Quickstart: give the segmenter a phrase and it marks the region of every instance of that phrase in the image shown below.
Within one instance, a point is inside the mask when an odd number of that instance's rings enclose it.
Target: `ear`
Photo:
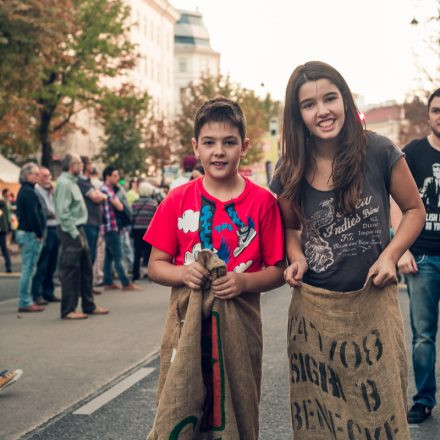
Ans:
[[[250,145],[250,139],[248,138],[244,138],[244,141],[243,139],[240,155],[240,157],[243,158],[246,156],[248,149]]]
[[[192,138],[191,141],[194,153],[197,159],[198,158],[199,158],[198,148],[198,144],[196,139],[194,138]]]

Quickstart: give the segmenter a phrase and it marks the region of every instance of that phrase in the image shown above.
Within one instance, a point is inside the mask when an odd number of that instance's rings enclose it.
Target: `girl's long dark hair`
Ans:
[[[366,148],[366,137],[364,128],[359,116],[359,113],[349,88],[343,77],[331,66],[322,62],[312,61],[296,67],[289,80],[286,91],[282,135],[282,161],[277,173],[284,188],[282,196],[292,201],[301,220],[303,221],[303,188],[307,170],[314,170],[315,164],[308,143],[312,141],[310,135],[301,117],[298,99],[299,89],[304,83],[321,79],[327,79],[338,88],[342,96],[345,108],[345,122],[338,137],[339,147],[334,157],[332,175],[333,188],[335,195],[335,209],[345,214],[353,211],[361,195]]]

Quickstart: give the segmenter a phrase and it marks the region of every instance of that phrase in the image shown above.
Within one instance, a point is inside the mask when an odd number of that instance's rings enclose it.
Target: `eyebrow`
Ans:
[[[330,96],[335,95],[337,96],[339,94],[335,91],[332,91],[325,94],[324,93],[324,98],[326,98]],[[316,98],[312,97],[314,98],[307,98],[299,102],[300,105],[309,101],[312,101]]]
[[[240,137],[238,136],[234,135],[230,135],[228,136],[219,138],[224,140],[233,139],[237,139]],[[204,135],[206,136],[202,136],[201,140],[213,140],[217,138],[213,136]]]

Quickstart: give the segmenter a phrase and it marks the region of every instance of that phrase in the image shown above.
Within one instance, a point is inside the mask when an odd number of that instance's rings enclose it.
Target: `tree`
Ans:
[[[405,117],[405,121],[401,124],[399,132],[399,143],[403,146],[408,144],[411,140],[424,137],[429,133],[430,129],[428,122],[427,109],[427,95],[424,100],[418,96],[414,96],[411,98],[407,98],[403,105]]]
[[[405,145],[410,141],[414,139],[423,137],[429,133],[430,129],[428,122],[427,109],[428,98],[431,92],[438,87],[440,79],[440,0],[433,0],[433,12],[419,22],[415,17],[410,24],[421,29],[423,33],[421,42],[424,47],[418,49],[415,62],[418,68],[418,79],[419,86],[410,92],[407,96],[403,105],[405,113],[405,121],[401,126],[399,136],[401,145]]]
[[[132,68],[136,60],[134,49],[128,38],[129,27],[128,23],[129,9],[122,0],[66,0],[61,2],[57,0],[0,0],[0,54],[2,61],[0,71],[2,85],[0,111],[0,142],[6,146],[14,144],[20,127],[28,127],[26,142],[30,142],[35,129],[36,137],[41,145],[43,165],[49,166],[52,159],[52,137],[68,128],[74,114],[85,108],[95,108],[103,95],[107,93],[107,79],[124,73],[125,69]]]
[[[38,133],[42,148],[42,164],[48,167],[52,158],[51,136],[69,124],[73,115],[84,108],[96,108],[101,97],[107,93],[106,78],[111,78],[124,73],[125,69],[133,67],[135,60],[134,46],[129,42],[128,35],[129,28],[127,20],[130,11],[122,0],[72,0],[68,9],[65,2],[60,2],[60,6],[68,10],[71,18],[67,23],[64,39],[58,43],[58,52],[45,69],[39,90],[35,94],[39,107],[39,122]]]
[[[145,92],[136,92],[133,86],[125,84],[118,92],[107,92],[101,101],[100,108],[98,114],[104,128],[104,139],[105,147],[97,157],[102,160],[105,164],[114,166],[127,175],[135,175],[144,172],[146,168],[146,163],[147,151],[145,143],[146,132],[149,125],[148,112],[149,95]]]
[[[37,110],[36,103],[32,96],[38,85],[41,77],[43,67],[46,63],[46,58],[55,48],[55,44],[61,33],[59,23],[63,21],[59,14],[60,10],[58,0],[0,0],[0,76],[0,151],[10,156],[28,155],[34,152],[36,115]]]
[[[156,118],[152,117],[149,122],[147,132],[145,139],[145,146],[147,153],[147,162],[149,174],[156,175],[160,170],[163,177],[164,166],[173,163],[173,159],[176,151],[177,151],[177,137],[174,126],[171,122],[163,118]]]
[[[191,83],[181,98],[182,111],[176,120],[176,127],[181,147],[178,152],[180,157],[193,153],[191,142],[193,135],[193,121],[197,108],[205,101],[219,95],[229,98],[238,102],[242,108],[246,118],[247,124],[247,135],[251,141],[251,145],[246,158],[242,161],[243,165],[250,164],[257,162],[262,159],[263,153],[261,148],[262,138],[264,134],[268,129],[270,118],[278,115],[280,104],[272,100],[269,94],[263,99],[259,98],[253,90],[247,89],[237,84],[232,83],[228,76],[221,76],[216,77],[204,74],[197,83]]]

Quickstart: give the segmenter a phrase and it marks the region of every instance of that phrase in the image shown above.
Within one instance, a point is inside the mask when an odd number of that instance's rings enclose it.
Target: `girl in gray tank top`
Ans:
[[[343,77],[332,67],[324,63],[313,61],[297,67],[290,77],[286,91],[282,143],[282,155],[270,187],[278,196],[286,232],[286,246],[289,265],[285,272],[285,281],[292,286],[299,286],[302,281],[315,286],[337,291],[360,290],[369,277],[378,288],[397,281],[396,272],[397,261],[417,237],[424,223],[424,210],[417,188],[399,149],[388,139],[365,130],[350,90]],[[397,203],[403,214],[403,219],[392,240],[389,239],[389,198],[390,194]]]

